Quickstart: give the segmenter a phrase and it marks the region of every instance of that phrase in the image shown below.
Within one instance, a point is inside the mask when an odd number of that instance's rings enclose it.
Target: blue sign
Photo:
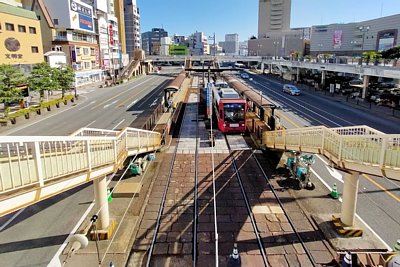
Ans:
[[[79,14],[79,27],[86,30],[93,31],[93,22],[92,18],[81,14]]]

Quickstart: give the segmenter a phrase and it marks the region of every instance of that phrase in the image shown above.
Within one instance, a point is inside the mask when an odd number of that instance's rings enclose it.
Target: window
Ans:
[[[31,49],[32,53],[39,53],[39,50],[37,46],[32,46]]]
[[[41,16],[39,15],[37,15],[37,19],[40,20],[41,20]]]
[[[89,53],[89,49],[87,48],[83,48],[83,53],[84,55],[88,55]]]
[[[32,34],[36,34],[36,28],[34,27],[29,27],[29,32]]]
[[[18,25],[18,31],[21,32],[26,32],[26,27],[23,25]]]
[[[6,29],[8,31],[14,31],[14,24],[9,23],[5,23]]]
[[[95,55],[95,49],[94,48],[90,48],[90,53],[91,55]]]
[[[53,19],[53,21],[54,25],[58,25],[59,24],[59,20],[57,19]]]
[[[79,55],[81,54],[81,51],[80,47],[76,47],[76,54]]]
[[[84,62],[84,68],[86,69],[90,69],[90,64],[91,66],[90,62]]]

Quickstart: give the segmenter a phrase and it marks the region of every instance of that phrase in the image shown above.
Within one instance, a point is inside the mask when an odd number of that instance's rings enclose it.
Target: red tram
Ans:
[[[241,98],[237,92],[233,88],[213,87],[212,94],[213,92],[213,104],[215,116],[218,122],[218,129],[223,133],[244,133],[246,129],[245,119],[246,117],[247,104],[245,100]]]

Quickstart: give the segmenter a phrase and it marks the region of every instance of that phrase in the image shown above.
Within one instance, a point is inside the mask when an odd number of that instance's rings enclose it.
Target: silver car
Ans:
[[[296,86],[288,84],[285,84],[283,87],[283,92],[287,93],[291,95],[300,95],[300,91]]]

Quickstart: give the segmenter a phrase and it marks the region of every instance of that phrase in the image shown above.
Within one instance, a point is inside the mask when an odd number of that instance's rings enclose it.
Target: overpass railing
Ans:
[[[100,167],[111,166],[110,170],[115,170],[121,166],[126,157],[135,154],[153,151],[159,149],[161,145],[161,135],[155,132],[131,128],[126,128],[121,131],[114,131],[84,128],[69,136],[4,136],[0,137],[0,198],[16,190],[20,190],[35,187],[42,187],[49,183],[55,182],[64,178],[70,178],[85,173],[89,174]]]
[[[347,170],[387,177],[393,179],[400,180],[400,134],[386,134],[366,126],[360,126],[336,128],[328,128],[321,126],[319,127],[312,127],[266,132],[263,135],[263,143],[268,148],[280,149],[323,154],[339,167]]]

